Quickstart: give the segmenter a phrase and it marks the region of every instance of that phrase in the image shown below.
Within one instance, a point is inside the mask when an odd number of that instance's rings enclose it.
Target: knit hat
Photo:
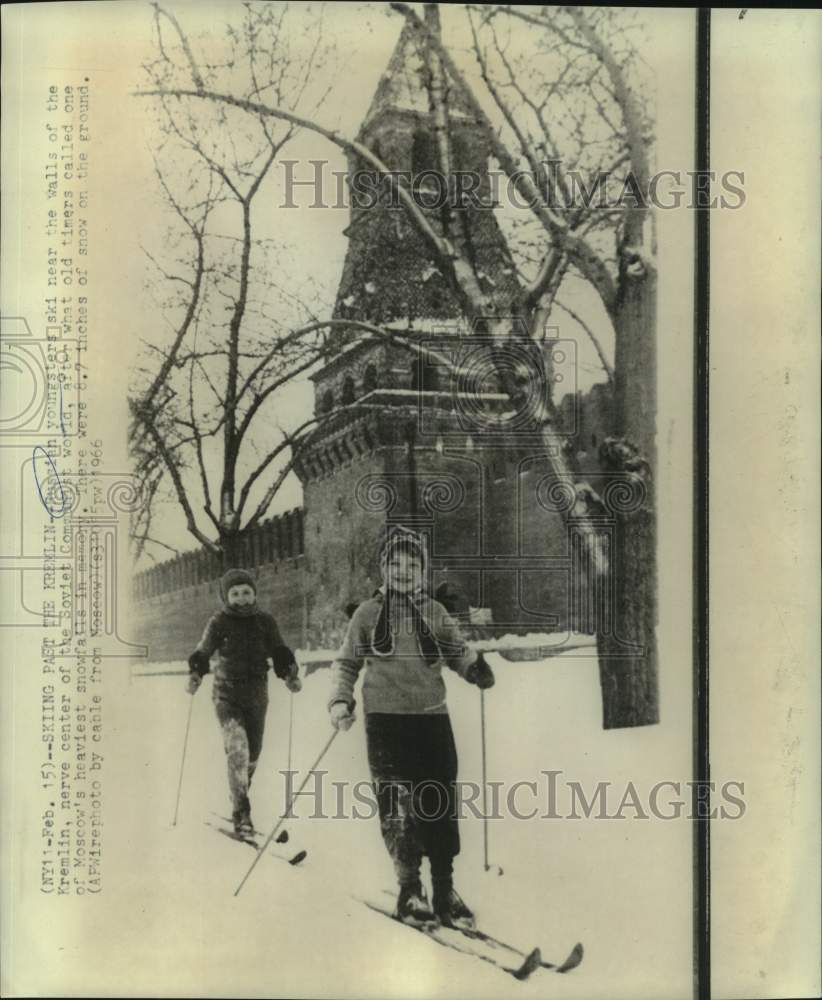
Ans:
[[[372,633],[372,649],[375,656],[392,656],[395,648],[395,639],[391,623],[394,618],[391,607],[398,601],[400,613],[408,617],[419,646],[420,654],[429,664],[435,664],[440,658],[441,652],[413,597],[407,594],[400,597],[389,589],[377,591],[381,603],[380,612]],[[381,575],[387,582],[387,566],[393,554],[399,550],[419,559],[424,575],[426,566],[426,546],[423,536],[399,524],[390,524],[385,527],[380,543],[379,558]]]
[[[427,549],[425,537],[418,533],[401,525],[394,525],[387,525],[381,540],[379,555],[380,570],[383,576],[385,575],[385,568],[394,551],[399,548],[419,558],[424,575],[427,564]]]
[[[221,579],[220,584],[221,595],[224,601],[227,601],[227,596],[230,589],[235,586],[242,585],[248,585],[254,590],[255,594],[257,590],[255,580],[246,570],[235,568],[227,571]]]

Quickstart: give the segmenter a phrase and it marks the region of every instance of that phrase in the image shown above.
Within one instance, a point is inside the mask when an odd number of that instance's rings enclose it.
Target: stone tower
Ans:
[[[522,625],[547,631],[566,622],[565,533],[555,510],[540,502],[539,493],[548,466],[542,453],[487,430],[508,402],[480,357],[476,364],[481,373],[466,392],[437,360],[443,355],[470,365],[478,338],[467,327],[458,302],[402,209],[385,200],[372,205],[352,203],[347,250],[337,297],[334,317],[361,320],[412,338],[435,353],[416,354],[388,339],[381,341],[352,334],[342,337],[338,354],[313,376],[317,413],[357,402],[358,407],[324,422],[295,465],[304,489],[308,631],[312,644],[335,645],[344,626],[346,605],[369,597],[378,582],[376,543],[386,522],[401,522],[428,535],[433,589],[461,594],[463,607],[487,608],[501,628]],[[418,177],[436,166],[425,67],[414,32],[405,26],[357,138],[391,168]],[[479,281],[502,313],[518,291],[515,270],[492,210],[463,208],[450,223],[461,227]],[[449,128],[457,170],[472,172],[480,178],[479,197],[488,194],[488,149],[459,92],[448,94]],[[350,179],[368,165],[349,158]],[[438,211],[425,210],[432,227],[442,226]]]

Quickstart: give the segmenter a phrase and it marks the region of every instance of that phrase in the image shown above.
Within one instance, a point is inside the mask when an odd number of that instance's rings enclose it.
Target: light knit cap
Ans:
[[[421,562],[423,574],[425,573],[427,564],[427,550],[425,537],[401,525],[393,525],[387,528],[381,543],[380,554],[380,566],[381,574],[385,577],[387,563],[395,549],[399,546],[409,550],[418,556]]]

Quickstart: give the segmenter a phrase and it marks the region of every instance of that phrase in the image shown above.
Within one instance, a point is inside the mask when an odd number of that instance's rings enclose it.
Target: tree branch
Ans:
[[[152,5],[155,11],[155,18],[157,25],[158,34],[160,34],[159,21],[160,17],[162,16],[169,20],[174,27],[179,38],[184,52],[188,61],[193,81],[196,87],[200,90],[204,89],[204,82],[196,62],[194,58],[186,35],[183,31],[175,15],[155,2]]]
[[[611,384],[614,380],[614,372],[606,357],[600,341],[588,324],[572,309],[555,298],[553,304],[560,308],[569,315],[577,323],[581,326],[588,336],[596,350],[601,364]]]
[[[616,291],[613,280],[596,253],[586,242],[571,231],[568,223],[547,205],[533,179],[528,173],[519,169],[516,161],[499,136],[491,121],[471,90],[447,50],[410,7],[405,3],[392,0],[390,7],[401,14],[437,51],[450,76],[461,89],[478,125],[482,128],[492,153],[521,196],[556,244],[562,248],[596,289],[608,312],[612,313],[616,304]]]
[[[354,140],[349,140],[336,131],[322,126],[310,120],[280,108],[273,108],[261,103],[210,91],[191,90],[183,88],[153,88],[148,90],[136,91],[134,96],[189,97],[227,104],[257,115],[278,118],[322,135],[337,146],[361,158],[382,174],[388,177],[405,209],[425,239],[431,251],[441,258],[451,259],[453,251],[448,242],[438,236],[408,191],[400,185],[390,170],[368,147]]]
[[[142,421],[164,462],[172,481],[178,501],[185,515],[188,530],[199,542],[213,552],[220,553],[220,548],[199,529],[183,483],[180,471],[170,452],[162,435],[149,415],[137,407],[134,407],[135,416]]]

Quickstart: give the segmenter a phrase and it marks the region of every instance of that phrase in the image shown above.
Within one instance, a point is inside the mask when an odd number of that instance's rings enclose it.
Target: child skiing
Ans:
[[[219,583],[224,607],[210,618],[198,646],[188,660],[190,671],[187,690],[193,695],[210,669],[210,658],[215,652],[219,655],[214,670],[213,699],[227,757],[229,786],[232,802],[232,819],[236,833],[241,836],[253,835],[248,789],[261,752],[268,700],[267,671],[271,662],[275,673],[293,693],[301,689],[297,665],[292,652],[282,639],[273,616],[259,609],[256,602],[256,588],[253,578],[243,569],[230,569]]]
[[[364,665],[363,701],[368,759],[378,804],[382,837],[393,862],[400,888],[394,916],[416,926],[436,925],[472,927],[474,916],[453,887],[453,860],[460,848],[456,809],[457,754],[445,699],[446,693],[441,671],[443,662],[467,681],[485,689],[493,685],[495,677],[482,656],[468,649],[453,618],[423,590],[427,558],[424,537],[398,525],[388,531],[379,552],[383,586],[353,613],[340,651],[332,666],[332,690],[328,705],[333,726],[345,731],[354,723],[354,685]],[[422,856],[428,856],[433,890],[432,909],[419,877]]]

